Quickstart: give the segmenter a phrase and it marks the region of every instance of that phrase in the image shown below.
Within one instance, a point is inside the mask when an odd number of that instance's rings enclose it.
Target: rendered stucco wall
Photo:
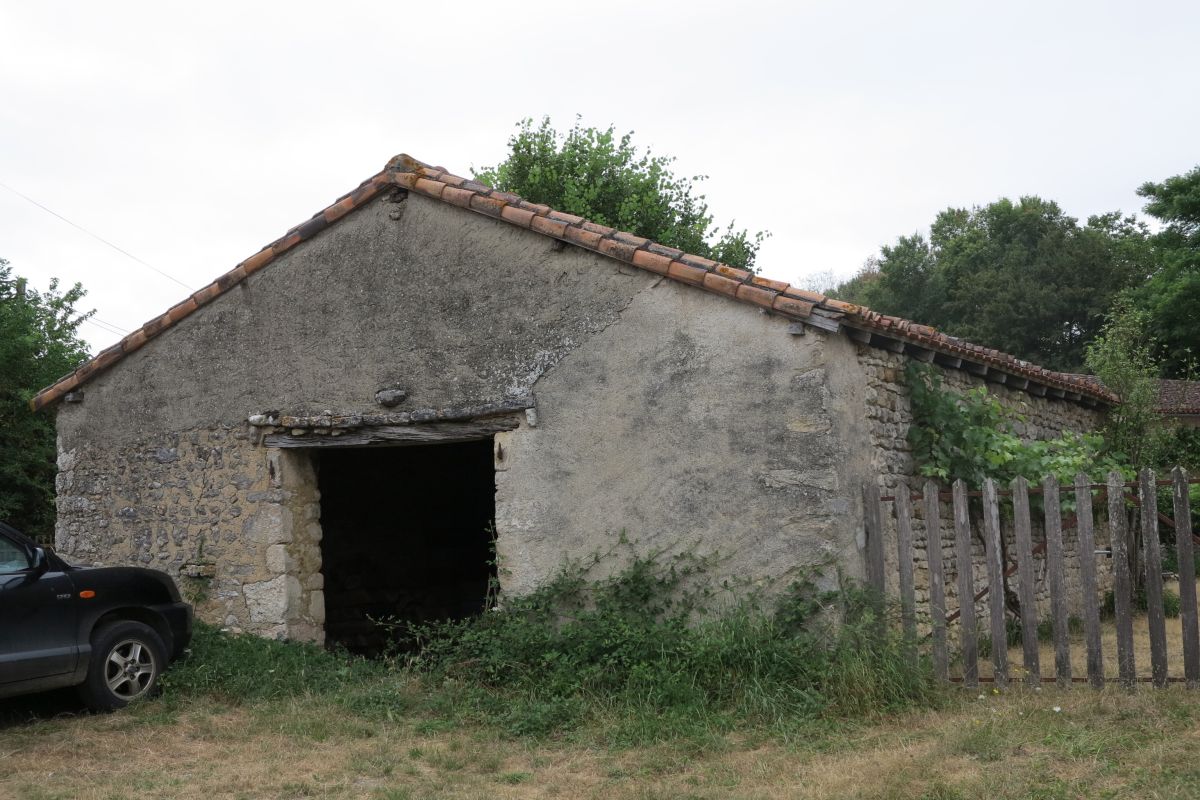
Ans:
[[[862,387],[847,381],[842,366],[854,357],[847,339],[815,333],[793,338],[781,322],[750,308],[665,281],[635,297],[616,324],[596,335],[544,377],[537,386],[539,425],[503,435],[507,465],[497,476],[497,525],[502,568],[508,571],[511,589],[524,592],[552,575],[564,555],[581,556],[604,549],[622,533],[646,549],[690,550],[719,554],[720,576],[782,587],[798,569],[824,561],[840,564],[854,576],[862,575],[856,537],[861,514],[856,488],[865,473],[868,453],[850,450],[848,433],[861,415]]]
[[[853,346],[841,336],[789,336],[786,324],[757,310],[418,196],[377,200],[218,298],[84,386],[83,402],[59,405],[60,492],[57,543],[64,555],[82,562],[145,563],[177,574],[206,619],[266,635],[319,640],[324,616],[320,556],[320,499],[308,453],[267,448],[246,419],[253,414],[378,413],[375,391],[398,384],[410,393],[404,408],[462,407],[534,393],[538,423],[500,436],[507,455],[497,476],[497,535],[505,591],[526,591],[556,571],[566,558],[605,549],[623,531],[646,546],[695,547],[722,554],[728,574],[758,582],[783,579],[802,564],[835,559],[852,575],[861,573],[859,484],[870,468],[870,450],[861,427],[864,388],[853,373]]]

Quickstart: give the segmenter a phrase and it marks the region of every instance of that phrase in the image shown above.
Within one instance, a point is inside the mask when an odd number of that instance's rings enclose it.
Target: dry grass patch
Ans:
[[[596,798],[600,800],[649,800],[654,798],[875,799],[1039,798],[1122,797],[1137,793],[1158,798],[1194,798],[1200,775],[1193,756],[1199,744],[1196,696],[1181,689],[1095,692],[1078,688],[1068,692],[1015,690],[1005,694],[955,695],[941,711],[910,712],[867,723],[813,725],[810,735],[785,744],[767,734],[730,734],[714,745],[685,740],[632,749],[599,746],[587,730],[569,740],[514,739],[480,727],[432,730],[415,720],[371,721],[350,715],[323,701],[299,699],[236,707],[198,700],[173,709],[156,702],[120,714],[37,719],[0,729],[0,797],[42,799],[178,798],[182,800],[230,798]]]

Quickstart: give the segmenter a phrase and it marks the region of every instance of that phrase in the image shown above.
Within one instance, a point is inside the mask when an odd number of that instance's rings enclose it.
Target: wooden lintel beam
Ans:
[[[864,344],[870,344],[872,339],[870,332],[855,328],[848,328],[846,330],[847,335],[854,341]]]
[[[821,312],[820,310],[814,309],[810,316],[804,322],[813,327],[833,333],[839,332],[841,326],[838,320]]]
[[[310,433],[300,435],[282,434],[270,434],[264,437],[264,444],[269,447],[290,448],[314,448],[413,445],[462,442],[489,438],[497,433],[516,429],[520,422],[515,418],[496,418],[469,422],[424,424],[403,426],[381,426],[344,431],[338,435]]]
[[[804,324],[799,322],[793,322],[788,324],[787,331],[791,336],[802,336],[806,335],[806,330]]]

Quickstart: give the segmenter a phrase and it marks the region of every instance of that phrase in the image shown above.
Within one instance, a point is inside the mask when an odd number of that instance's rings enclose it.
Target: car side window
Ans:
[[[0,574],[19,572],[29,569],[31,565],[26,551],[11,540],[0,534]]]

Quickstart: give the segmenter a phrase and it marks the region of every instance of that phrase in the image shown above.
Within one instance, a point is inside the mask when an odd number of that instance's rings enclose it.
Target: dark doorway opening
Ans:
[[[321,547],[326,611],[326,643],[369,655],[379,654],[395,637],[373,620],[389,619],[416,622],[466,618],[484,611],[495,570],[491,534],[495,505],[495,481],[491,439],[446,444],[320,451],[318,458],[322,535]]]

